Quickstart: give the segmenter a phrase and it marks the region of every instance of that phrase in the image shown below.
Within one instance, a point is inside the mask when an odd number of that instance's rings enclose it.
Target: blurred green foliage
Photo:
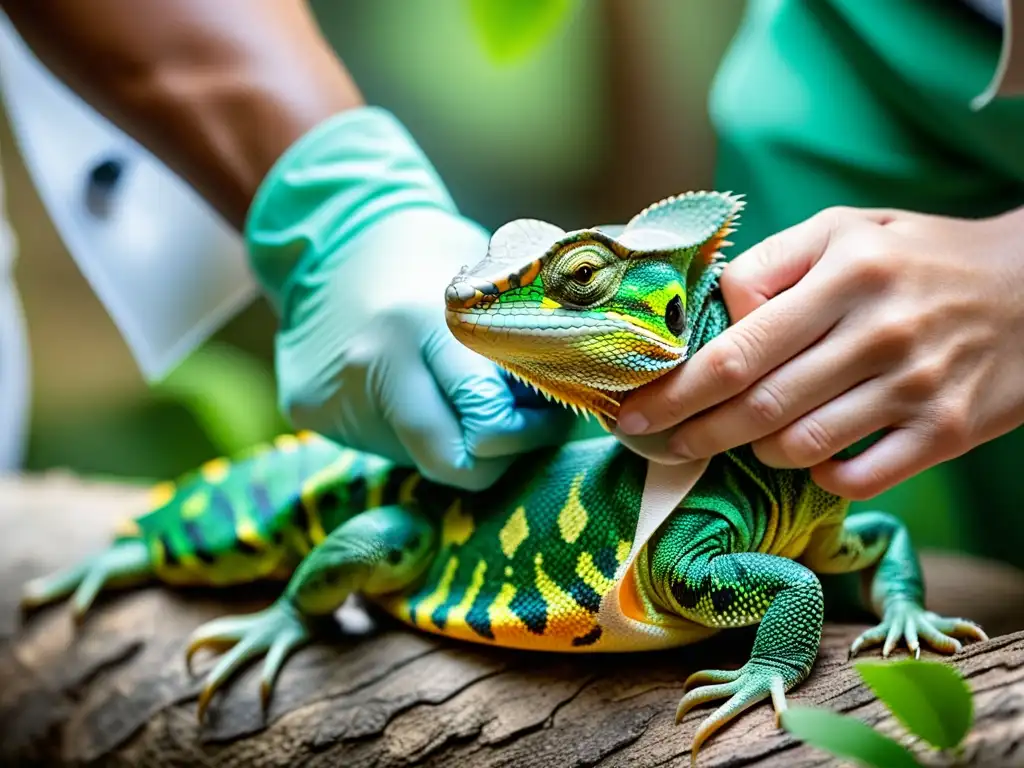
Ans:
[[[465,0],[475,27],[485,49],[493,61],[500,63],[515,63],[527,57],[550,40],[579,4],[579,0]]]

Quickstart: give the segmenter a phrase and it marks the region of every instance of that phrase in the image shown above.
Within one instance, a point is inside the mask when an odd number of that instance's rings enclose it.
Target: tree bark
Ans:
[[[103,548],[116,518],[139,510],[145,494],[137,488],[83,482],[64,475],[33,478],[0,480],[0,764],[7,766],[342,766],[349,768],[407,766],[685,766],[695,726],[711,711],[705,707],[690,713],[679,727],[673,721],[684,677],[702,667],[736,667],[746,660],[752,638],[751,631],[725,633],[720,640],[671,652],[607,656],[566,656],[518,652],[460,643],[421,634],[352,606],[340,613],[341,633],[295,654],[282,673],[265,721],[257,692],[258,667],[247,670],[213,701],[206,725],[197,729],[194,703],[202,679],[189,677],[182,658],[186,636],[202,622],[221,615],[258,609],[273,597],[267,590],[185,591],[156,587],[117,594],[104,599],[76,633],[63,605],[20,621],[16,606],[23,582]],[[953,660],[975,691],[976,724],[966,743],[964,766],[1024,766],[1024,586],[1024,574],[999,564],[930,553],[924,559],[930,607],[946,614],[967,616],[982,623],[993,639],[967,647]],[[890,734],[904,734],[862,684],[846,658],[846,647],[862,626],[826,624],[820,657],[809,680],[790,693],[790,701],[852,714]],[[699,766],[817,766],[840,764],[774,728],[770,704],[760,704],[718,735],[701,752]],[[921,748],[924,764],[950,764]]]

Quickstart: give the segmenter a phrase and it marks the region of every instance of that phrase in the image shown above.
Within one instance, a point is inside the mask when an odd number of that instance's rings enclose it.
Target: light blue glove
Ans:
[[[390,113],[377,108],[363,108],[336,115],[307,134],[286,152],[264,180],[249,213],[245,234],[255,272],[282,320],[275,344],[280,406],[296,426],[314,430],[341,443],[416,467],[429,479],[472,490],[488,488],[520,453],[563,440],[570,422],[567,412],[541,403],[519,404],[497,366],[455,341],[444,320],[444,289],[462,266],[475,264],[485,255],[489,233],[460,215],[436,173],[410,135]]]

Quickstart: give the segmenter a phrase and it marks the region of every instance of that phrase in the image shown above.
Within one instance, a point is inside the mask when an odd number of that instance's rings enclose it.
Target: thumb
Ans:
[[[733,259],[725,268],[720,281],[723,297],[733,323],[746,316],[775,296],[793,286],[808,273],[827,249],[834,234],[852,214],[836,209],[828,209],[798,224],[770,236]]]

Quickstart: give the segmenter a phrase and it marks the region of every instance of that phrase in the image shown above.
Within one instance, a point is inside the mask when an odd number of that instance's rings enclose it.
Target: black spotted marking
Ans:
[[[571,642],[572,646],[577,647],[583,647],[592,645],[600,639],[603,633],[603,629],[599,626],[596,626],[585,635],[573,638]]]
[[[347,499],[350,508],[353,512],[358,511],[363,511],[366,509],[368,490],[368,484],[365,476],[358,476],[348,483],[346,487]]]
[[[684,578],[671,584],[671,589],[673,596],[680,607],[686,610],[694,609],[700,601],[701,596],[707,593],[708,581],[706,577],[697,582],[692,582],[688,579]]]
[[[665,318],[666,326],[671,333],[676,336],[681,336],[685,328],[685,320],[683,307],[681,297],[677,294],[668,302],[665,312]]]
[[[312,519],[309,510],[301,498],[298,498],[293,502],[290,515],[293,523],[301,530],[307,532],[311,529]]]
[[[476,568],[477,564],[465,561],[461,564],[462,576],[457,572],[456,576],[445,600],[437,606],[431,616],[432,623],[439,629],[443,631],[447,625],[447,620],[450,613],[464,598],[468,589],[469,580],[469,573]]]
[[[259,554],[261,549],[244,540],[236,537],[234,544],[235,550],[244,555],[252,555]]]
[[[388,551],[386,558],[387,563],[393,566],[397,565],[401,562],[402,558],[402,552],[397,549],[392,549]]]
[[[410,538],[407,543],[408,549],[413,551],[418,550],[422,543],[422,537],[420,533],[414,533]]]
[[[879,528],[875,527],[868,527],[858,533],[864,548],[871,549],[878,542],[879,538],[883,535],[883,531]]]
[[[341,508],[342,502],[340,495],[335,489],[325,489],[317,496],[317,506],[322,514],[331,514],[337,511]]]
[[[425,483],[417,494],[419,506],[428,514],[440,513],[447,509],[462,493],[454,487],[431,483]]]
[[[595,565],[603,576],[608,579],[614,579],[619,566],[616,554],[616,549],[611,547],[607,547],[599,550],[595,559]]]
[[[416,470],[406,467],[397,467],[389,470],[382,491],[382,503],[385,505],[392,505],[398,502],[402,485],[407,479],[416,473]]]
[[[711,590],[710,597],[714,612],[721,615],[728,611],[735,603],[737,598],[736,592],[731,586],[724,586]]]
[[[547,604],[539,590],[534,585],[517,592],[509,604],[510,610],[526,625],[527,629],[535,634],[544,635],[548,619]]]
[[[159,535],[158,540],[164,554],[164,561],[166,566],[173,567],[179,565],[180,561],[175,549],[169,539],[166,535]]]
[[[593,588],[580,579],[578,579],[571,586],[569,592],[573,599],[579,606],[592,613],[597,613],[600,607],[601,597]]]
[[[266,486],[261,482],[255,482],[250,485],[250,494],[252,501],[252,507],[259,522],[265,525],[273,521],[275,516],[275,510],[272,503]]]
[[[448,606],[443,604],[438,606],[433,612],[430,617],[431,622],[440,630],[443,631],[447,625]]]
[[[845,557],[850,554],[850,550],[849,546],[847,542],[843,542],[839,547],[837,551],[837,557]]]
[[[212,565],[216,559],[210,551],[199,527],[194,521],[189,520],[183,522],[183,530],[192,547],[193,553],[197,559],[207,565]]]
[[[492,590],[481,590],[478,594],[466,616],[466,624],[480,637],[490,640],[494,640],[495,636],[493,632],[488,610],[497,593]]]
[[[510,289],[518,289],[521,285],[521,278],[525,271],[524,272],[514,273],[510,273],[507,278],[507,282]]]
[[[230,498],[223,490],[215,488],[210,491],[208,512],[206,513],[220,517],[231,530],[235,529],[237,522],[235,510]]]

